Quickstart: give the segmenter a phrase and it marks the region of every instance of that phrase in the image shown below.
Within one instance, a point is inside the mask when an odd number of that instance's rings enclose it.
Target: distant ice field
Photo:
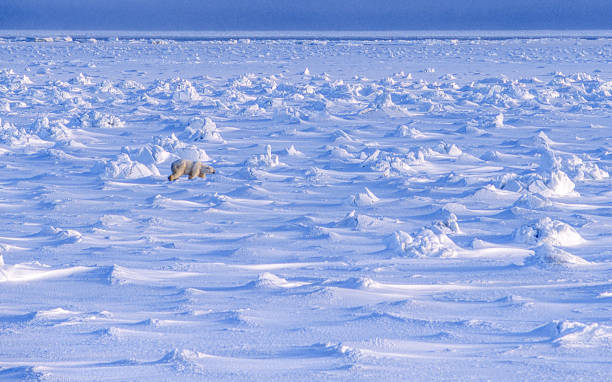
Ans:
[[[329,381],[606,380],[612,373],[612,37],[609,32],[412,32],[288,34],[232,32],[222,33],[0,32],[0,381],[198,380],[223,381]],[[203,179],[168,181],[171,163],[179,158],[203,161],[217,170]]]

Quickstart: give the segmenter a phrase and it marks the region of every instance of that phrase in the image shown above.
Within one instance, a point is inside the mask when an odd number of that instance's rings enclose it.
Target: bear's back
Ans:
[[[171,170],[174,172],[178,170],[179,168],[183,168],[185,172],[189,172],[193,165],[193,161],[184,159],[180,159],[175,161],[171,164]]]

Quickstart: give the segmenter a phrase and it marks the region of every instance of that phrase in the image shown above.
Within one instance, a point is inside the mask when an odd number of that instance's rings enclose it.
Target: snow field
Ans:
[[[603,380],[612,370],[609,354],[612,346],[610,256],[612,217],[610,204],[612,73],[608,67],[612,46],[608,38],[415,40],[229,40],[92,39],[0,39],[0,227],[0,380],[313,380]],[[171,162],[179,158],[202,160],[218,171],[204,179],[167,181]]]

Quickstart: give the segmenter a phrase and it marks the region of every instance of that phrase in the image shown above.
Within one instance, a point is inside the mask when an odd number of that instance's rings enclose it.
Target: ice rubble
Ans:
[[[194,144],[185,143],[179,139],[172,133],[169,137],[163,136],[154,136],[152,145],[161,147],[162,149],[183,159],[203,161],[210,161],[211,159],[204,149]]]
[[[421,230],[412,235],[406,233],[402,231],[398,231],[391,235],[387,240],[387,248],[395,253],[415,257],[441,257],[445,258],[457,256],[458,246],[443,232],[434,228],[422,228]]]
[[[112,178],[127,179],[135,179],[153,176],[161,176],[160,172],[155,165],[152,164],[148,166],[136,161],[131,160],[129,154],[123,153],[118,155],[116,159],[109,162],[105,171],[105,176]]]
[[[394,136],[399,137],[408,137],[412,139],[425,139],[427,136],[417,129],[413,127],[411,128],[405,125],[399,125],[394,134]]]
[[[435,221],[432,225],[424,227],[412,235],[402,231],[396,231],[386,239],[387,249],[399,255],[415,257],[444,257],[442,258],[456,257],[461,249],[447,234],[460,233],[458,222],[455,214],[445,209],[441,209],[438,214],[440,220]]]
[[[294,145],[293,144],[289,146],[291,147],[286,148],[285,151],[286,155],[296,157],[303,157],[305,156],[303,153],[296,149]]]
[[[379,202],[381,200],[366,187],[364,192],[358,193],[351,198],[351,203],[356,206],[361,207],[367,207]]]
[[[288,324],[256,304],[301,301],[289,307],[293,328],[307,327],[303,322],[331,323],[333,335],[349,333],[358,342],[378,326],[344,321],[353,309],[404,309],[403,315],[377,311],[365,317],[405,317],[409,314],[440,315],[439,304],[443,299],[449,316],[463,315],[466,300],[471,307],[496,309],[482,325],[476,339],[457,322],[422,321],[439,335],[425,338],[391,324],[389,330],[411,341],[383,338],[363,346],[377,346],[390,353],[355,350],[354,343],[317,343],[300,350],[310,354],[309,365],[351,358],[384,369],[396,350],[403,362],[421,353],[411,345],[428,346],[444,337],[438,347],[463,352],[453,341],[460,338],[479,361],[527,356],[525,347],[492,353],[469,345],[490,341],[510,324],[491,318],[501,312],[512,317],[518,306],[499,303],[498,295],[509,289],[529,294],[529,282],[540,286],[542,272],[561,271],[582,279],[581,269],[593,269],[597,265],[567,251],[582,254],[594,229],[588,224],[578,230],[561,220],[576,221],[586,214],[605,216],[605,189],[609,176],[607,148],[587,135],[573,141],[573,116],[565,121],[566,112],[609,111],[612,85],[592,74],[553,75],[551,80],[492,78],[448,74],[431,81],[400,74],[374,81],[363,77],[335,79],[334,75],[301,73],[299,78],[254,74],[232,77],[154,80],[138,75],[138,82],[124,80],[95,83],[100,68],[65,81],[40,82],[40,78],[51,77],[55,68],[42,62],[32,66],[36,86],[26,77],[11,71],[0,71],[0,142],[3,155],[8,153],[21,167],[36,166],[39,158],[58,160],[78,180],[90,175],[80,163],[105,162],[92,172],[110,178],[156,177],[177,157],[209,161],[210,144],[236,172],[209,190],[195,192],[188,188],[164,193],[164,182],[144,182],[152,190],[137,190],[151,208],[134,209],[132,191],[112,190],[121,197],[113,202],[112,211],[90,208],[90,202],[108,201],[108,189],[136,182],[103,182],[102,192],[63,178],[56,184],[40,184],[39,178],[4,182],[21,199],[54,212],[30,215],[36,225],[58,219],[66,205],[84,207],[81,225],[96,222],[86,236],[74,230],[52,228],[36,233],[29,252],[6,251],[5,256],[32,254],[77,261],[143,261],[133,254],[151,254],[147,267],[207,269],[193,281],[165,281],[175,292],[163,294],[164,311],[154,313],[174,316],[172,334],[187,339],[194,324],[215,329],[217,334],[240,333],[240,338],[268,333]],[[604,354],[610,345],[610,328],[600,323],[553,321],[531,337],[547,332],[550,343],[564,348],[587,347]],[[525,264],[551,268],[482,267],[478,260],[462,263],[469,272],[445,272],[422,266],[415,275],[406,276],[406,264],[436,262],[445,268],[445,258],[492,252],[511,239],[509,251],[534,254],[525,258]],[[120,367],[158,365],[186,373],[211,373],[209,362],[214,356],[193,350],[174,350],[147,361],[118,360]],[[158,318],[124,317],[125,310],[97,323],[102,329],[94,331],[121,348],[136,332],[121,326],[161,322]],[[0,255],[0,273],[23,269],[24,278],[4,278],[13,282],[63,276],[62,284],[83,287],[92,277],[70,277],[79,269],[4,266]],[[143,308],[134,289],[123,288],[144,271],[114,265],[101,273],[135,313]],[[387,280],[398,277],[430,277],[433,282],[415,298],[422,285],[406,284],[390,293],[368,276],[372,271]],[[246,349],[236,342],[233,352],[279,357],[281,362],[295,362],[299,357],[284,348]],[[515,317],[546,313],[548,304],[558,300],[543,293]],[[238,310],[235,301],[255,301],[256,321]],[[71,256],[75,246],[91,240],[101,243],[91,247],[91,256]],[[596,208],[571,211],[584,196],[597,194]],[[153,290],[165,279],[147,274],[137,280]],[[222,262],[228,252],[233,262],[248,261],[254,274]],[[215,124],[230,120],[244,131],[226,133]],[[189,222],[178,221],[165,210],[189,211]],[[98,128],[127,127],[143,122],[143,130],[102,131]],[[276,252],[284,241],[296,243],[284,258]],[[18,198],[7,192],[0,204],[4,211]],[[75,200],[44,206],[44,201],[64,199],[69,189]],[[220,286],[186,296],[189,285],[203,289],[217,282]],[[607,298],[606,286],[593,287],[593,298]],[[464,209],[431,210],[455,200]],[[215,297],[235,302],[233,307],[219,310]],[[194,44],[200,50],[227,44],[218,41]],[[557,286],[552,280],[547,286],[574,293],[564,280]],[[386,254],[418,258],[389,263]],[[310,213],[315,217],[290,223],[284,220]],[[445,285],[447,276],[472,285]],[[338,220],[337,208],[346,208],[355,210]],[[294,272],[313,284],[291,282]],[[581,138],[587,140],[588,150],[576,153]],[[122,144],[95,140],[106,134]],[[127,229],[141,221],[147,232]],[[50,146],[54,147],[37,156],[25,155]],[[542,129],[525,125],[526,119],[543,125]],[[554,311],[579,317],[581,306],[571,312]],[[272,153],[275,138],[283,150]],[[471,153],[490,163],[477,164]],[[408,295],[418,302],[401,305]],[[47,309],[39,314],[68,314]],[[161,326],[152,325],[156,332],[169,333]],[[586,283],[575,281],[575,288],[583,290]],[[175,236],[177,243],[159,248]],[[599,120],[584,126],[604,127]],[[496,265],[507,259],[485,259]],[[291,267],[291,272],[276,273],[282,267]],[[299,329],[300,341],[310,334]],[[339,274],[343,282],[328,282]],[[88,301],[85,290],[78,303]],[[290,164],[281,168],[280,156]],[[361,277],[349,277],[356,272],[367,274]],[[362,325],[354,333],[349,325]],[[310,264],[313,256],[324,261]],[[303,285],[297,296],[292,288]],[[334,331],[340,321],[343,332]],[[5,368],[0,374],[14,376]],[[45,111],[34,115],[28,109]]]
[[[82,128],[96,127],[101,128],[118,128],[125,127],[125,123],[119,117],[112,115],[93,110],[82,114],[76,119],[76,125]]]
[[[536,329],[531,333],[541,336],[549,337],[552,343],[560,347],[575,348],[586,348],[600,346],[607,348],[612,347],[612,327],[598,323],[586,324],[578,321],[560,320],[555,320]]]
[[[215,123],[211,118],[207,117],[203,119],[199,117],[194,117],[187,125],[181,137],[186,140],[220,143],[225,143]]]
[[[279,159],[279,157],[277,154],[273,154],[272,151],[271,145],[267,144],[265,148],[265,153],[260,155],[253,156],[246,161],[247,166],[262,167],[267,167],[272,168],[284,165]]]
[[[4,122],[0,118],[0,143],[5,144],[14,149],[22,149],[27,152],[31,153],[53,145],[53,143],[41,139],[38,135],[31,133],[26,129],[17,127],[13,124],[9,122]]]
[[[536,221],[526,224],[515,230],[513,237],[517,242],[531,244],[548,244],[554,246],[561,246],[566,247],[577,246],[586,242],[575,229],[566,223],[546,217]]]
[[[202,101],[202,97],[194,86],[191,81],[177,77],[167,81],[163,80],[159,80],[147,90],[146,95],[150,97],[158,97],[164,99],[168,99],[176,103],[190,103]]]
[[[208,162],[210,159],[205,150],[195,145],[186,143],[177,138],[173,133],[169,137],[157,136],[153,138],[153,142],[139,147],[134,147],[126,146],[121,148],[121,153],[113,160],[108,163],[105,172],[105,176],[113,178],[130,179],[135,179],[153,176],[160,176],[160,172],[157,166],[162,165],[170,166],[171,161],[178,159],[187,159]]]
[[[35,122],[29,130],[33,134],[37,134],[40,138],[51,141],[65,142],[69,142],[70,140],[74,139],[74,135],[70,129],[65,125],[67,121],[51,121],[46,116],[36,120]]]
[[[525,265],[541,265],[545,266],[550,265],[587,265],[591,263],[578,256],[572,254],[562,249],[555,247],[548,243],[544,243],[535,248],[533,255],[525,259]]]
[[[162,146],[155,144],[149,144],[139,147],[134,147],[126,146],[121,148],[121,152],[128,155],[131,160],[139,162],[147,166],[158,165],[173,159],[177,159],[180,157],[165,150]]]

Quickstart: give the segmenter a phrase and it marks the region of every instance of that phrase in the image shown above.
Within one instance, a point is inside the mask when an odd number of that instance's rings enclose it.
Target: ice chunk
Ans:
[[[265,154],[254,156],[247,160],[247,164],[255,166],[276,167],[282,165],[277,154],[272,154],[272,150],[270,145],[266,145],[266,150]]]
[[[426,227],[413,235],[406,234],[406,232],[398,231],[391,235],[386,241],[388,249],[389,249],[401,255],[405,255],[413,257],[455,257],[457,254],[458,246],[443,232],[435,227],[428,228]]]
[[[159,171],[155,165],[147,166],[139,162],[131,160],[128,154],[122,153],[114,160],[108,163],[105,172],[106,177],[125,179],[134,179],[161,175]]]
[[[559,248],[557,248],[548,243],[544,243],[536,248],[534,255],[525,259],[525,265],[549,265],[553,264],[558,265],[586,265],[591,263],[578,256],[572,254]]]
[[[352,199],[351,202],[354,206],[365,207],[370,206],[380,201],[378,197],[366,187],[365,192],[356,194]]]
[[[84,128],[92,127],[105,128],[120,128],[125,126],[125,124],[119,117],[112,115],[103,113],[96,111],[91,111],[81,115],[81,116],[77,118],[77,126]]]
[[[550,192],[550,196],[578,196],[579,194],[574,191],[575,185],[566,174],[562,171],[558,170],[551,173],[549,182],[546,184],[549,188]],[[545,192],[544,196],[548,196]]]
[[[504,117],[503,113],[499,113],[495,118],[493,122],[494,127],[499,128],[503,128],[504,126]]]
[[[286,154],[290,156],[303,157],[304,155],[304,154],[296,149],[293,144],[290,147],[285,149]]]
[[[128,154],[130,158],[146,165],[154,165],[162,163],[167,161],[171,159],[178,159],[178,156],[172,154],[167,151],[162,147],[158,145],[152,144],[148,144],[139,148],[125,147],[121,149],[122,152]]]
[[[529,244],[547,244],[555,246],[562,246],[566,247],[579,245],[585,242],[585,241],[576,230],[566,223],[546,217],[535,222],[524,225],[513,232],[516,241]]]
[[[175,79],[172,83],[173,87],[172,100],[178,102],[193,102],[200,101],[202,98],[197,91],[191,82],[187,80],[181,79]]]
[[[535,335],[549,337],[555,345],[563,347],[585,348],[599,346],[609,346],[612,342],[612,327],[597,323],[587,324],[581,322],[564,320],[562,321],[556,320],[535,329],[531,333]]]
[[[207,117],[203,119],[199,117],[194,117],[189,123],[185,129],[183,135],[182,134],[183,139],[219,143],[225,143],[215,123],[211,118]]]
[[[159,146],[165,150],[177,156],[181,159],[204,161],[209,161],[210,159],[205,150],[200,148],[195,145],[186,143],[181,141],[173,134],[169,137],[156,136],[153,140],[153,145]]]

